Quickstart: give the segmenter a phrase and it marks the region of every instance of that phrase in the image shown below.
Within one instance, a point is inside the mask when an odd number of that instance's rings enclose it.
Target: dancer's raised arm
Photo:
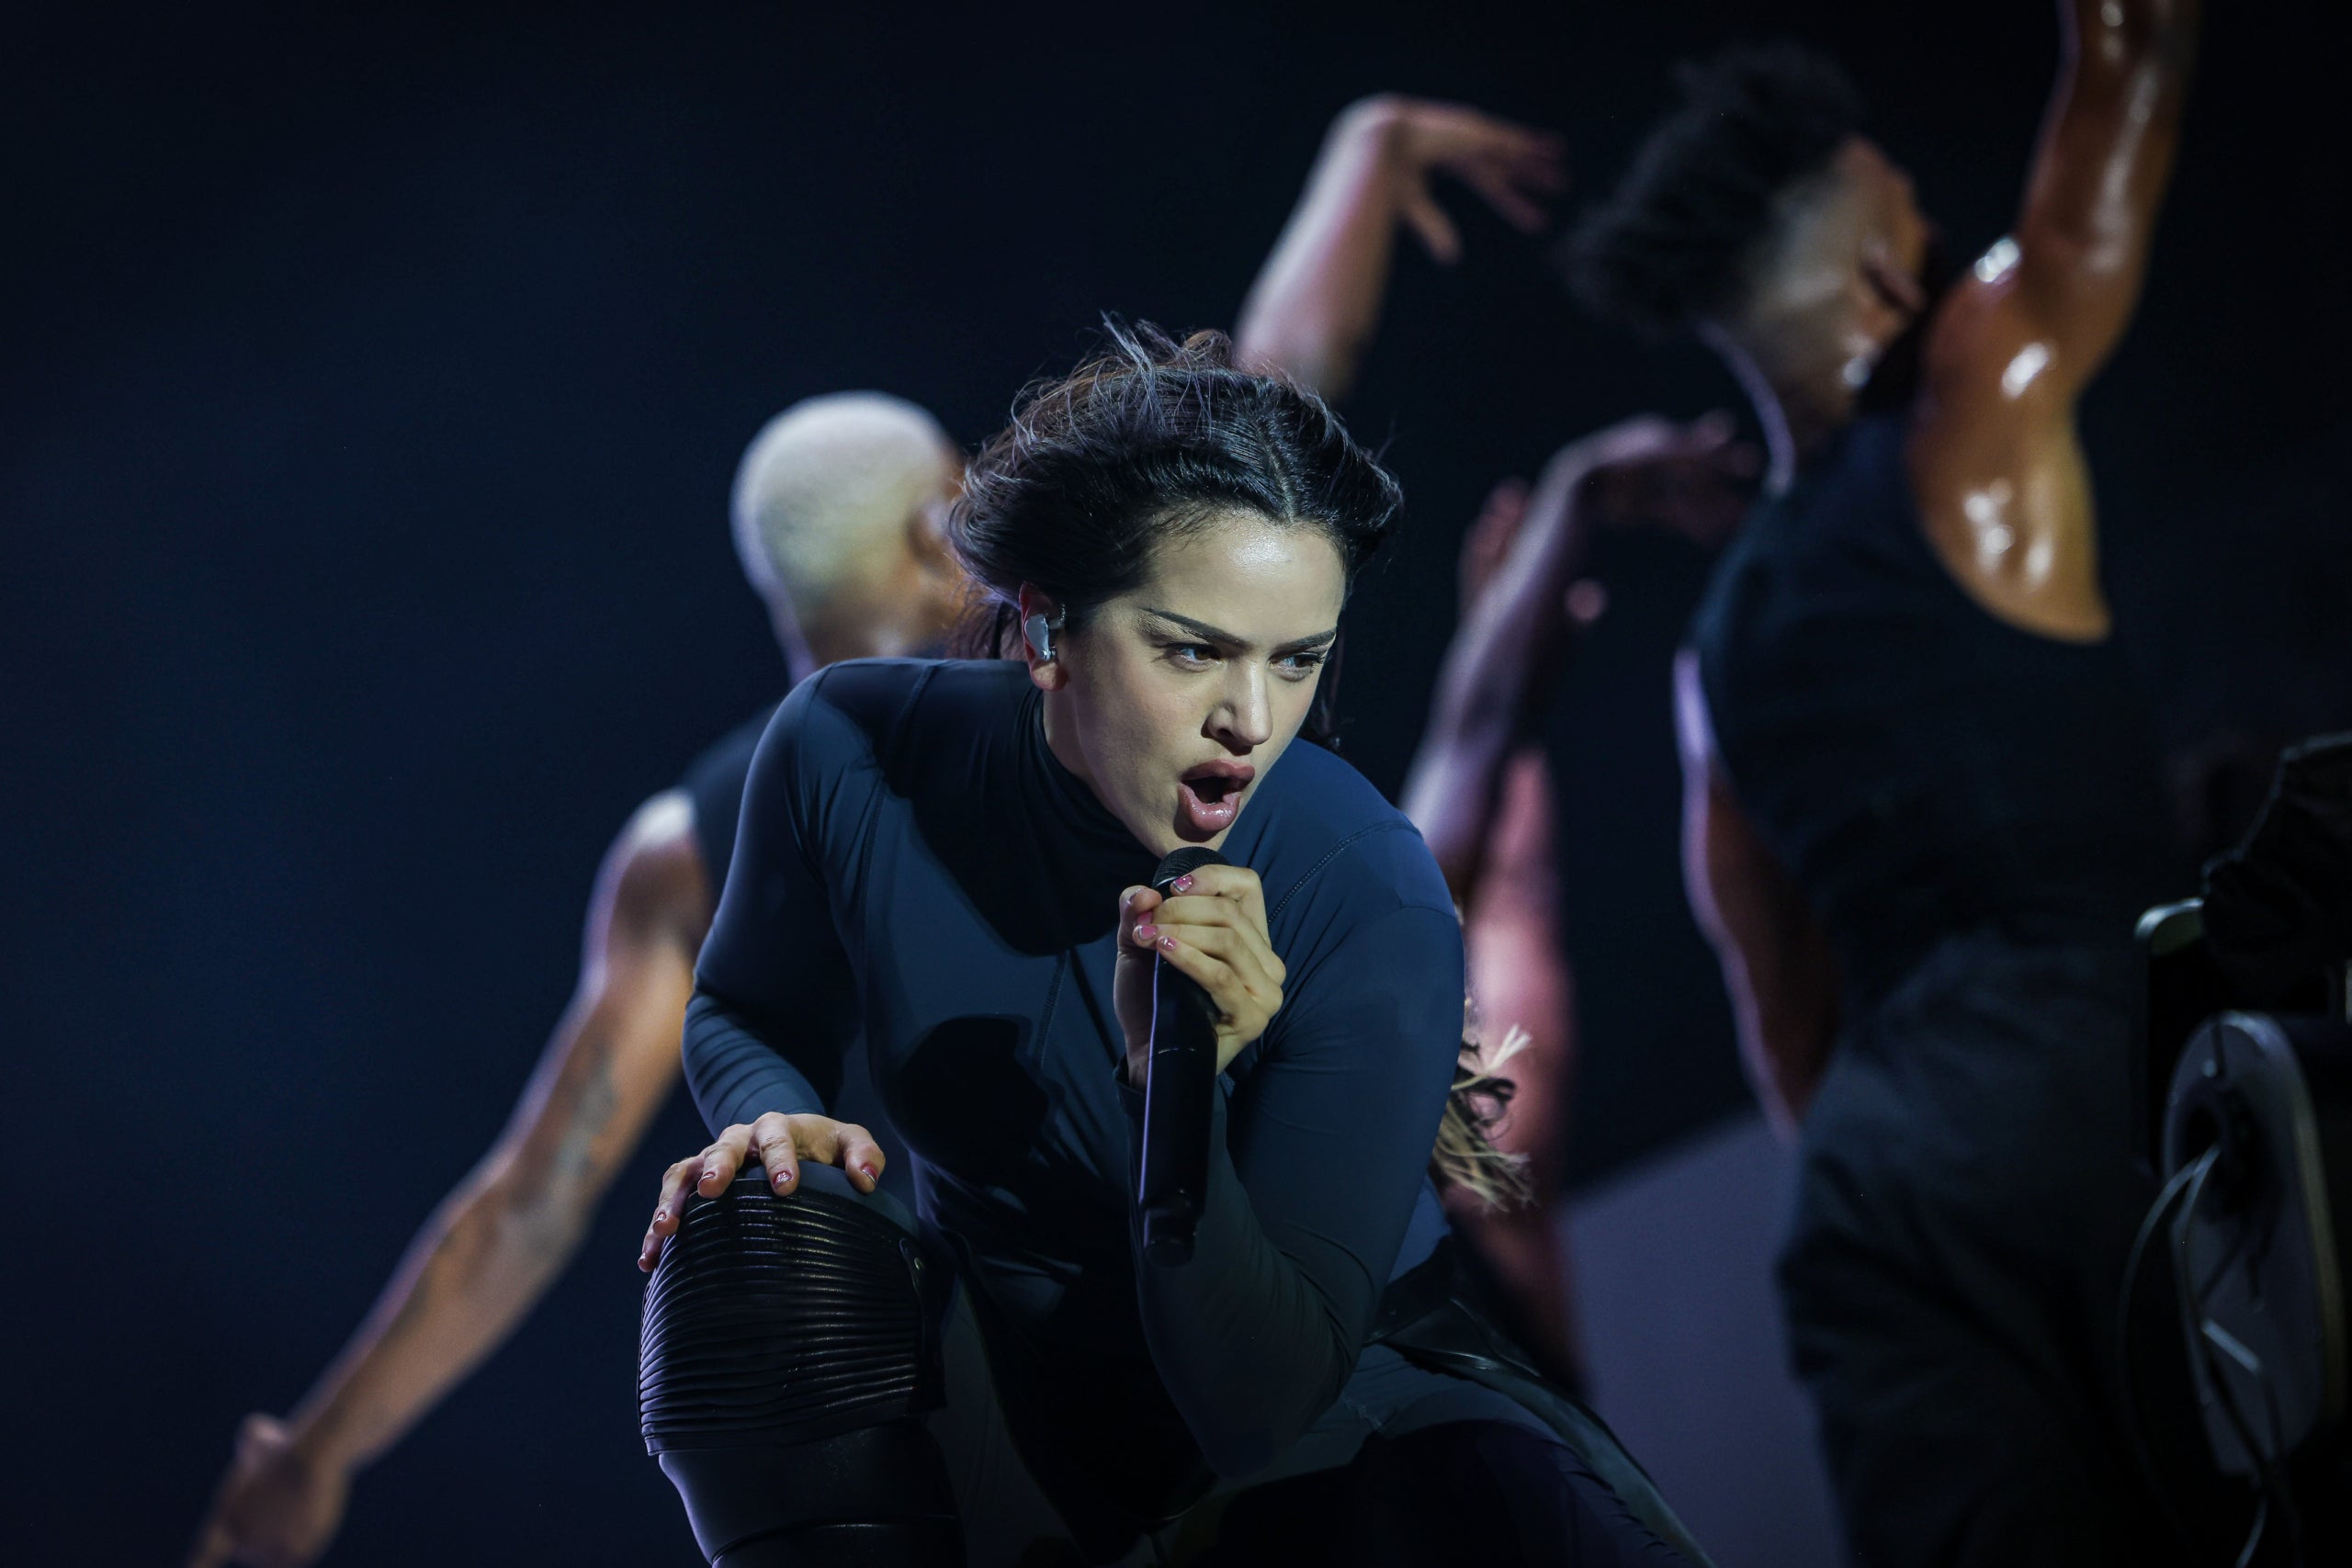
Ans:
[[[573,1255],[600,1199],[678,1077],[677,1020],[692,989],[694,961],[712,901],[687,796],[673,790],[647,802],[606,854],[587,921],[578,988],[501,1137],[422,1228],[366,1321],[288,1418],[251,1415],[191,1562],[198,1568],[236,1561],[297,1565],[315,1560],[337,1532],[352,1476],[398,1440],[508,1337]]]
[[[2064,62],[2013,233],[2014,253],[1996,246],[1964,286],[2016,333],[2044,337],[2052,344],[2047,374],[2054,386],[2076,392],[2097,372],[2121,336],[2138,302],[2159,210],[2172,173],[2193,60],[2201,0],[2062,0]],[[1959,336],[1970,330],[1956,316],[1944,331]]]
[[[1335,118],[1299,201],[1250,291],[1234,334],[1238,359],[1258,369],[1279,370],[1329,399],[1344,398],[1379,318],[1399,223],[1409,225],[1435,259],[1449,265],[1461,254],[1460,234],[1431,190],[1432,175],[1445,174],[1474,188],[1504,220],[1531,233],[1546,220],[1543,201],[1565,186],[1561,141],[1553,135],[1508,123],[1466,107],[1385,95],[1361,100]]]
[[[1605,523],[1662,525],[1703,539],[1718,538],[1737,520],[1757,459],[1723,418],[1710,417],[1682,426],[1655,416],[1639,416],[1574,442],[1555,456],[1540,479],[1504,558],[1469,611],[1444,659],[1429,725],[1405,785],[1404,807],[1425,837],[1457,900],[1466,904],[1486,842],[1505,762],[1532,722],[1575,626],[1569,592],[1582,573],[1593,530]]]
[[[2014,231],[1981,256],[1935,316],[1927,342],[1928,392],[1917,417],[1911,462],[1926,529],[1957,581],[1992,612],[2029,629],[2079,639],[2105,635],[2109,616],[2098,579],[2096,512],[2075,425],[2075,402],[2117,345],[2137,305],[2160,205],[2170,176],[2194,51],[2199,0],[2064,0],[2064,61]]]

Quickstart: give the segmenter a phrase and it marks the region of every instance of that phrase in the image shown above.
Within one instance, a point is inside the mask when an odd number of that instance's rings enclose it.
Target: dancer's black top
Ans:
[[[1936,557],[1924,534],[1903,460],[1907,418],[1894,413],[1859,420],[1810,463],[1788,493],[1758,508],[1721,562],[1691,630],[1719,756],[1743,808],[1823,917],[1857,998],[1873,999],[1953,932],[1991,931],[2027,945],[2127,951],[2135,917],[2174,885],[2153,737],[2117,640],[2072,644],[2010,626],[1972,601]]]
[[[788,697],[760,744],[718,919],[703,949],[684,1048],[688,1082],[714,1130],[772,1111],[821,1111],[836,1095],[842,1053],[863,1028],[882,1100],[913,1155],[923,1216],[960,1252],[1015,1431],[1066,1446],[1106,1483],[1210,1463],[1227,1475],[1257,1470],[1324,1412],[1354,1368],[1379,1293],[1398,1262],[1461,1040],[1463,978],[1459,930],[1441,875],[1410,824],[1336,755],[1301,742],[1263,776],[1222,849],[1261,877],[1272,944],[1287,966],[1284,1002],[1262,1038],[1233,1062],[1216,1112],[1209,1195],[1193,1262],[1168,1269],[1143,1262],[1132,1210],[1142,1100],[1119,1074],[1125,1046],[1111,1008],[1118,895],[1148,878],[1156,861],[1047,749],[1039,697],[1021,663],[860,660],[829,667]]]
[[[776,709],[772,705],[726,734],[694,759],[678,784],[693,804],[695,844],[713,888],[719,887],[731,863],[744,787],[757,745]]]

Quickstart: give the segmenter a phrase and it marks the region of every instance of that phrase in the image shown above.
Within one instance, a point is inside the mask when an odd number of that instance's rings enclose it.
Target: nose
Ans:
[[[1266,670],[1258,660],[1241,660],[1233,661],[1224,691],[1205,727],[1205,733],[1237,753],[1247,753],[1272,739],[1272,719]]]

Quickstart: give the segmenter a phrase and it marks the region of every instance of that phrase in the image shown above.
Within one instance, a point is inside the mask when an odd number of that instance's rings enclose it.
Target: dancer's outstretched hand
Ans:
[[[350,1477],[345,1469],[311,1455],[280,1420],[265,1414],[248,1415],[240,1429],[233,1458],[188,1560],[188,1568],[222,1568],[233,1562],[254,1568],[305,1568],[322,1555],[338,1530],[345,1513]]]
[[[1738,438],[1731,417],[1717,412],[1683,425],[1652,414],[1633,417],[1574,443],[1553,460],[1575,470],[1601,523],[1623,526],[1653,526],[1681,534],[1706,547],[1719,544],[1737,525],[1749,504],[1749,487],[1760,467],[1760,454]]]
[[[876,1191],[888,1158],[866,1128],[816,1114],[767,1112],[752,1123],[729,1126],[702,1153],[673,1165],[664,1175],[659,1203],[640,1248],[639,1268],[650,1272],[658,1262],[664,1241],[677,1230],[690,1192],[714,1198],[727,1191],[742,1166],[755,1162],[764,1167],[773,1190],[787,1195],[797,1186],[800,1160],[807,1158],[844,1169],[853,1186],[865,1194]]]
[[[1400,186],[1397,211],[1436,261],[1450,265],[1461,256],[1459,230],[1431,192],[1431,176],[1442,174],[1468,186],[1508,222],[1525,232],[1535,232],[1549,220],[1545,203],[1566,187],[1565,142],[1555,134],[1515,124],[1464,105],[1383,94],[1352,106],[1340,118],[1342,130],[1361,127],[1380,139]]]
[[[1129,887],[1122,896],[1114,1004],[1125,1036],[1128,1081],[1139,1087],[1146,1082],[1150,1045],[1153,964],[1161,956],[1203,987],[1218,1012],[1216,1070],[1221,1071],[1264,1031],[1282,1004],[1285,968],[1271,945],[1260,878],[1245,866],[1206,864],[1173,883],[1166,897],[1147,886]]]

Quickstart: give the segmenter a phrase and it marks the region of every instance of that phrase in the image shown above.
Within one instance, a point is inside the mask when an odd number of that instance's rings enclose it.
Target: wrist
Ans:
[[[321,1475],[338,1475],[348,1479],[365,1461],[345,1427],[326,1411],[299,1416],[288,1422],[282,1463]]]
[[[1595,454],[1586,449],[1582,442],[1559,451],[1550,459],[1539,479],[1537,490],[1550,492],[1569,503],[1580,503],[1590,494],[1602,466]]]
[[[1358,145],[1385,163],[1392,160],[1401,146],[1408,118],[1404,98],[1393,94],[1379,94],[1358,100],[1341,111],[1334,119],[1327,141],[1332,145]]]

